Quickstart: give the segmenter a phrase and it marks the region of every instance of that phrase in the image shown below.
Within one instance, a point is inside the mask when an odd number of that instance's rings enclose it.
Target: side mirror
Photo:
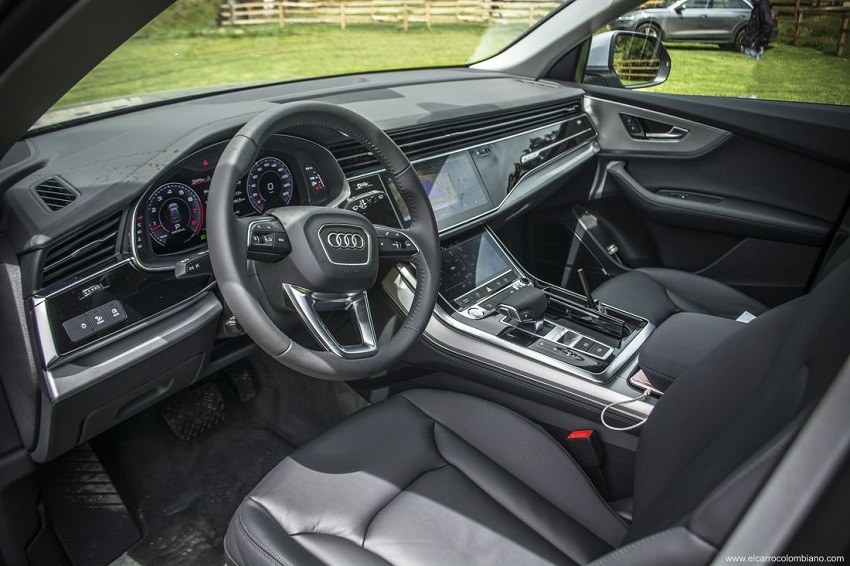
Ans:
[[[657,37],[626,31],[612,31],[593,36],[586,65],[584,82],[620,88],[635,89],[653,86],[663,83],[669,77],[671,62],[669,55],[661,42]]]
[[[679,6],[675,7],[674,10],[677,14],[681,15],[683,12],[685,8],[684,4]]]

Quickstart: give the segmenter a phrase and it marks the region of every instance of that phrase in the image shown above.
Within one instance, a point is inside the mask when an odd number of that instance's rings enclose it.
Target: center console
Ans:
[[[503,348],[563,369],[578,377],[598,383],[608,382],[637,351],[652,330],[648,321],[617,309],[589,303],[587,299],[566,290],[537,281],[519,266],[490,231],[485,229],[472,236],[451,242],[444,247],[442,254],[442,274],[439,303],[444,315],[450,317],[458,328]]]

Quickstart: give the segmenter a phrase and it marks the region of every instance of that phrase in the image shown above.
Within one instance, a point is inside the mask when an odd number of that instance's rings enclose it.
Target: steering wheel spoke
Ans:
[[[409,231],[392,228],[381,225],[375,225],[375,229],[377,233],[377,244],[379,259],[383,259],[400,261],[410,259],[421,252],[411,235]]]
[[[372,356],[378,351],[377,341],[366,292],[334,294],[328,293],[317,293],[289,284],[284,284],[284,289],[298,314],[316,339],[325,349],[343,359],[354,359]],[[333,335],[318,313],[330,311],[347,311],[351,316],[360,337],[360,342],[356,344],[341,344]]]

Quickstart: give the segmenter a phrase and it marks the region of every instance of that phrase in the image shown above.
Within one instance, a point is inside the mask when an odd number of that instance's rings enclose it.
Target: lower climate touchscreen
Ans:
[[[512,283],[518,276],[507,258],[487,232],[444,250],[442,256],[442,275],[440,291],[444,298],[460,307],[466,307],[494,294]]]

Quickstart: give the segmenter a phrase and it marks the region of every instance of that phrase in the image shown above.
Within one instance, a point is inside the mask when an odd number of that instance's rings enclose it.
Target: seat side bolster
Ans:
[[[680,566],[685,563],[691,566],[701,566],[709,564],[718,549],[698,537],[683,526],[679,526],[665,530],[653,535],[637,540],[593,561],[587,566]]]
[[[324,563],[308,552],[282,529],[281,525],[275,520],[261,504],[249,496],[242,502],[229,526],[224,539],[225,552],[232,563],[240,566],[257,565],[292,566],[296,564],[307,566],[323,566]]]

